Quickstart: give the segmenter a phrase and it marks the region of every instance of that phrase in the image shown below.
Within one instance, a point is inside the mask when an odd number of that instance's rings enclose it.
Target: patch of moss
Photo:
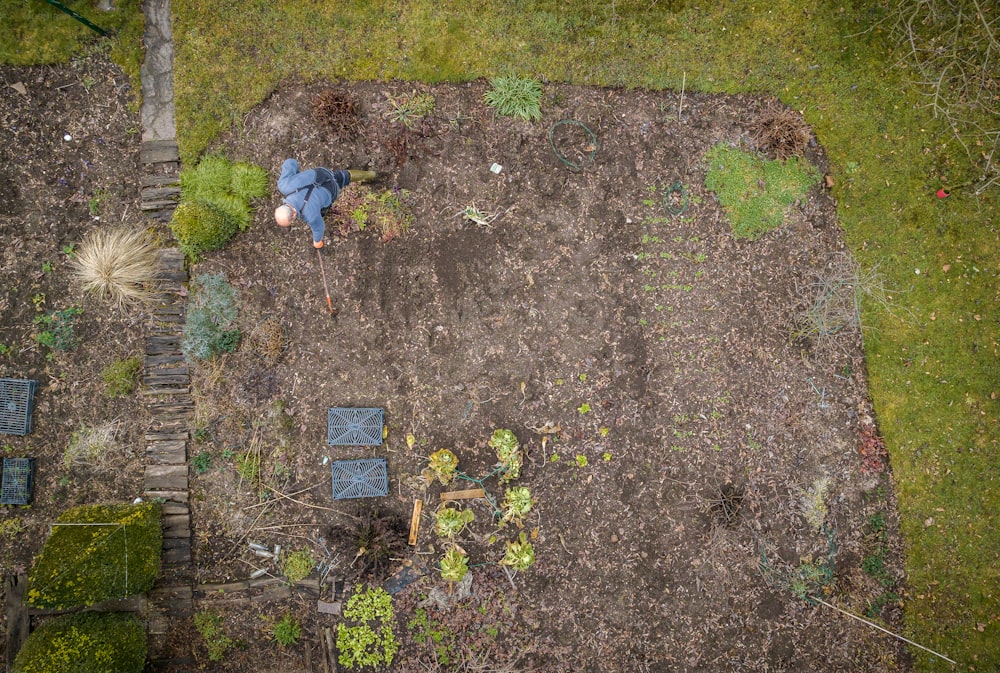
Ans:
[[[105,600],[143,593],[151,588],[159,571],[162,536],[159,517],[161,508],[155,503],[145,502],[134,505],[97,505],[77,507],[64,512],[52,527],[52,532],[29,572],[26,602],[31,607],[61,609],[92,605]]]
[[[53,618],[44,622],[29,635],[18,654],[13,667],[13,673],[51,673],[59,671],[72,671],[76,673],[138,673],[144,669],[147,648],[145,627],[138,619],[128,614],[86,612]]]

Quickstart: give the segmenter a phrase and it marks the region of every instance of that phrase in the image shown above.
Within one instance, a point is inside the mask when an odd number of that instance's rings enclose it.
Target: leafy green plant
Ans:
[[[505,116],[513,116],[529,121],[538,121],[542,118],[541,105],[542,88],[540,83],[534,79],[522,78],[514,75],[491,78],[490,83],[493,88],[484,95],[485,102],[499,114]]]
[[[437,663],[442,666],[448,666],[453,663],[453,659],[456,655],[455,651],[457,638],[455,632],[446,625],[428,617],[426,608],[417,608],[412,619],[407,622],[407,628],[412,632],[414,641],[418,643],[425,643],[433,648]]]
[[[578,454],[575,458],[576,463],[578,467],[583,468],[588,466],[589,462],[587,456],[582,454]]]
[[[239,343],[240,332],[231,327],[238,314],[236,291],[226,280],[222,274],[204,274],[195,277],[186,323],[184,328],[181,349],[189,362],[207,359],[224,352],[232,352]]]
[[[442,485],[447,485],[453,480],[457,473],[458,460],[455,454],[449,449],[443,448],[433,452],[429,457],[428,467],[423,471],[423,475],[430,481],[436,478]]]
[[[513,487],[506,490],[505,496],[502,506],[503,513],[501,519],[501,523],[514,522],[518,528],[523,527],[523,519],[531,510],[535,502],[531,495],[530,490],[526,487]]]
[[[260,479],[261,459],[259,452],[251,448],[246,451],[239,454],[235,459],[235,467],[242,480],[251,484],[255,484]]]
[[[158,574],[162,537],[159,506],[151,501],[133,505],[98,505],[77,507],[64,512],[52,527],[52,532],[29,573],[26,603],[33,607],[63,609],[90,605],[104,600],[142,593],[150,589]]]
[[[512,431],[505,429],[496,429],[488,442],[489,446],[494,449],[499,461],[497,467],[501,469],[500,480],[504,482],[519,478],[523,459],[517,438]]]
[[[201,636],[207,648],[210,661],[222,661],[227,651],[236,643],[224,630],[221,616],[211,611],[202,611],[194,614],[194,626]]]
[[[191,459],[191,464],[197,475],[205,474],[211,467],[212,457],[210,452],[206,451],[202,451]]]
[[[500,565],[508,566],[514,570],[523,570],[533,565],[535,558],[533,546],[527,539],[526,533],[522,532],[516,541],[508,541],[504,558],[500,561]]]
[[[446,552],[440,562],[440,570],[442,578],[449,582],[459,582],[463,580],[468,572],[468,557],[466,552],[462,548],[457,545],[453,545]]]
[[[28,636],[18,654],[12,668],[12,673],[49,673],[72,670],[77,673],[140,673],[144,668],[147,650],[145,626],[132,615],[121,613],[106,613],[84,612],[54,618],[44,621]]]
[[[292,552],[287,555],[282,565],[284,573],[289,583],[293,584],[306,578],[311,574],[316,565],[316,561],[312,552],[307,549],[304,549]]]
[[[385,91],[384,95],[392,108],[383,115],[394,122],[403,123],[409,130],[414,127],[416,120],[429,116],[434,110],[436,106],[436,101],[434,96],[428,93],[419,93],[414,91],[409,94],[405,94],[397,98]]]
[[[299,624],[290,614],[286,614],[273,628],[272,634],[276,642],[283,647],[294,645],[299,640],[301,633],[301,629]]]
[[[111,398],[121,398],[132,394],[138,385],[139,376],[143,366],[141,357],[135,356],[113,362],[100,371],[100,376],[105,386],[104,396]]]
[[[448,506],[444,506],[436,512],[434,529],[436,534],[442,538],[449,539],[456,537],[464,530],[466,526],[474,520],[474,512],[470,509],[461,510]]]
[[[363,591],[359,584],[345,606],[343,613],[344,621],[337,625],[337,635],[338,663],[350,669],[371,666],[387,666],[391,664],[399,646],[393,630],[394,614],[391,597],[382,587],[370,587]]]
[[[52,351],[69,351],[76,347],[79,341],[78,337],[75,332],[76,321],[82,313],[82,309],[75,307],[59,310],[46,315],[36,316],[33,322],[43,328],[34,335],[37,342],[47,347]]]
[[[819,182],[819,173],[813,166],[796,158],[785,161],[767,161],[734,147],[719,143],[704,155],[708,168],[705,180],[706,187],[717,194],[720,203],[729,216],[733,237],[753,240],[782,225],[788,208],[796,201],[803,198],[811,187]]]

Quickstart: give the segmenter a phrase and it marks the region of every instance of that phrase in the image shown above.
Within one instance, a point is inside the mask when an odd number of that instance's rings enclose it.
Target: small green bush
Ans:
[[[308,550],[300,550],[289,553],[283,564],[283,570],[289,583],[295,583],[307,577],[313,570],[316,564],[316,561],[312,553]]]
[[[36,333],[35,338],[39,343],[47,347],[52,351],[70,351],[79,344],[79,338],[76,334],[75,329],[77,319],[83,310],[77,307],[72,307],[36,317],[34,323],[40,326],[40,331]]]
[[[231,161],[220,155],[206,155],[193,167],[183,169],[180,175],[180,181],[183,198],[188,199],[206,201],[211,201],[216,197],[230,192],[233,176],[233,167]]]
[[[337,636],[338,661],[342,665],[350,669],[368,666],[387,666],[391,664],[399,646],[393,630],[394,614],[391,597],[382,587],[371,587],[363,592],[358,584],[354,593],[348,601],[343,612],[344,621],[338,625]]]
[[[144,669],[147,648],[145,626],[133,616],[121,613],[105,613],[85,612],[55,618],[45,621],[31,633],[24,643],[13,665],[12,673],[55,673],[71,671],[75,673],[138,673]]]
[[[249,200],[268,194],[268,181],[266,172],[260,167],[246,163],[233,163],[221,155],[208,155],[192,168],[184,169],[181,174],[181,202],[175,212],[170,225],[185,255],[195,262],[202,253],[221,248],[239,231],[245,231],[253,220]]]
[[[100,372],[100,376],[105,385],[105,396],[112,398],[119,398],[129,396],[135,391],[142,368],[142,360],[138,355],[121,360],[117,360],[111,363]]]
[[[225,654],[235,643],[225,632],[223,628],[221,615],[208,611],[204,611],[194,614],[194,620],[195,628],[202,637],[208,651],[210,661],[221,661]]]
[[[538,121],[542,118],[541,105],[542,86],[538,81],[516,76],[502,76],[491,79],[490,83],[493,88],[484,95],[484,99],[487,104],[495,109],[498,114],[505,116],[512,116],[531,121]]]
[[[63,513],[52,527],[52,532],[29,573],[26,603],[32,607],[62,609],[91,605],[105,600],[143,593],[151,588],[158,573],[162,539],[158,505],[149,501],[134,505],[97,505],[76,507]],[[59,523],[101,525],[59,525]]]
[[[290,614],[286,614],[281,621],[276,624],[272,632],[276,642],[283,647],[293,645],[297,642],[300,637],[301,633],[300,625]]]
[[[496,429],[487,444],[496,452],[499,461],[497,466],[500,470],[500,480],[506,482],[519,477],[523,458],[516,435],[508,429]]]
[[[755,240],[764,234],[782,225],[788,208],[797,200],[805,197],[809,189],[819,181],[819,173],[813,166],[796,158],[785,161],[769,161],[724,144],[717,144],[706,153],[705,158],[708,168],[705,180],[706,187],[717,194],[720,203],[728,215],[734,238]]]
[[[194,278],[187,318],[182,337],[181,350],[188,362],[208,359],[220,353],[235,351],[240,341],[241,332],[231,326],[238,314],[238,301],[235,289],[228,283],[222,274],[203,274]]]
[[[170,227],[179,244],[179,248],[191,262],[196,262],[202,254],[220,248],[228,242],[239,230],[239,223],[218,206],[204,201],[182,201],[175,210],[170,223]]]
[[[260,198],[268,195],[269,189],[267,172],[263,168],[250,164],[241,162],[233,165],[232,170],[230,188],[231,193],[247,201],[254,198]]]

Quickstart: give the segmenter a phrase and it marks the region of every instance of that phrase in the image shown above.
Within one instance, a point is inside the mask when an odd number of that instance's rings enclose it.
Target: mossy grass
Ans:
[[[131,104],[137,111],[141,88],[139,75],[143,56],[144,17],[141,8],[141,0],[116,0],[111,11],[98,11],[93,0],[63,0],[63,4],[106,31],[108,35],[102,36],[50,4],[28,0],[10,0],[3,3],[3,9],[0,13],[0,63],[20,66],[62,63],[78,56],[93,52],[106,52],[129,78],[134,93]]]
[[[138,673],[144,669],[147,648],[145,626],[133,616],[125,613],[107,613],[86,612],[57,617],[43,622],[27,638],[17,656],[13,666],[13,673],[47,673],[70,670],[80,673]]]
[[[77,507],[64,512],[53,526],[51,534],[29,573],[26,603],[32,607],[62,609],[92,605],[105,600],[143,593],[151,588],[159,570],[160,552],[162,535],[159,522],[160,507],[154,503],[142,503],[134,505],[97,505]]]

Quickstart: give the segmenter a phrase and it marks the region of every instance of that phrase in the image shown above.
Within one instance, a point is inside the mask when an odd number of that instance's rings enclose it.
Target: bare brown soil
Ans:
[[[337,315],[329,315],[318,261],[305,227],[279,231],[268,218],[277,198],[260,203],[252,228],[192,268],[193,275],[222,272],[240,293],[241,349],[196,368],[192,487],[197,582],[245,579],[254,568],[280,569],[253,555],[247,541],[312,552],[329,578],[380,584],[407,558],[426,574],[394,597],[401,650],[392,670],[683,671],[882,671],[908,669],[894,640],[794,594],[790,579],[826,562],[835,546],[832,580],[809,586],[822,599],[861,615],[887,590],[861,565],[885,545],[889,589],[901,579],[890,476],[863,471],[858,440],[871,422],[859,333],[848,331],[823,346],[789,336],[809,285],[845,251],[833,204],[819,186],[790,211],[786,225],[755,242],[735,241],[715,197],[704,189],[703,153],[717,142],[745,143],[761,100],[687,94],[679,116],[677,95],[548,85],[538,124],[496,117],[482,104],[485,83],[419,89],[436,96],[434,114],[407,127],[393,119],[386,92],[398,99],[416,88],[406,83],[338,85],[359,121],[323,126],[313,116],[314,98],[332,85],[290,83],[278,91],[214,149],[273,171],[289,156],[309,166],[372,168],[383,175],[375,186],[350,186],[329,222],[323,261]],[[61,249],[109,222],[141,222],[136,206],[138,146],[121,73],[97,59],[61,68],[4,69],[0,113],[0,228],[3,234],[3,276],[0,375],[40,380],[33,435],[4,438],[5,455],[33,455],[40,461],[34,508],[0,511],[0,524],[20,520],[24,531],[3,540],[4,571],[27,567],[58,512],[70,504],[132,498],[141,491],[142,434],[150,422],[141,396],[108,401],[96,372],[115,359],[140,354],[148,312],[116,312],[76,292]],[[431,530],[440,487],[418,478],[432,450],[451,448],[470,477],[487,475],[497,459],[486,443],[495,428],[514,430],[527,455],[518,485],[528,486],[538,502],[525,523],[536,553],[536,565],[509,578],[496,564],[517,527],[497,528],[486,500],[471,503],[476,519],[459,540],[473,565],[471,594],[450,608],[426,607],[438,644],[414,620],[416,604],[443,583],[435,567],[445,546]],[[315,597],[297,593],[289,601],[238,603],[205,598],[241,645],[212,664],[190,623],[175,632],[176,652],[213,671],[299,670],[318,659],[317,634],[339,618],[316,613]],[[124,450],[111,471],[64,470],[60,459],[73,430],[118,418]],[[378,500],[333,501],[328,461],[376,456],[390,461],[390,494]],[[413,210],[412,230],[385,243],[375,227],[353,228],[344,205],[366,193],[394,189]],[[378,449],[326,445],[328,407],[385,408],[388,437]],[[80,347],[49,358],[32,337],[37,313],[81,305]],[[288,611],[303,624],[300,644],[277,650],[269,629]],[[360,525],[376,508],[388,543],[378,564]],[[822,530],[804,517],[805,493],[827,477]],[[691,199],[678,217],[664,210],[663,192],[679,180]],[[280,324],[280,347],[272,352],[249,336],[270,318]],[[403,544],[415,497],[427,502],[417,546]],[[261,458],[259,480],[235,469],[248,452]],[[899,611],[890,600],[877,616],[898,626]],[[472,205],[493,220],[478,224],[461,216]],[[881,512],[888,525],[884,544],[869,517]],[[498,500],[505,489],[492,476],[483,485]],[[823,151],[813,145],[806,156],[823,170]],[[545,422],[561,429],[541,444]],[[23,81],[26,96],[5,86]]]

